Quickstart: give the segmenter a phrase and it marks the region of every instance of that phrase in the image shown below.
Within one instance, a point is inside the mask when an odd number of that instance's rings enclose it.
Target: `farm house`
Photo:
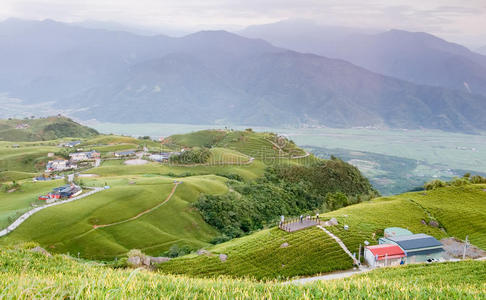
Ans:
[[[70,198],[74,197],[82,193],[82,189],[78,186],[73,184],[70,184],[55,188],[49,193],[47,195],[39,196],[38,200],[43,200],[47,203],[51,203],[59,199]]]
[[[370,267],[377,267],[394,266],[399,265],[404,263],[406,255],[405,253],[399,246],[391,244],[380,244],[382,245],[366,246],[364,250],[364,257],[366,261]]]
[[[399,236],[384,238],[380,239],[380,244],[390,244],[397,245],[405,252],[406,256],[406,263],[418,263],[430,261],[438,260],[442,259],[443,252],[444,252],[442,244],[438,240],[431,236],[424,234],[414,234],[410,235]]]

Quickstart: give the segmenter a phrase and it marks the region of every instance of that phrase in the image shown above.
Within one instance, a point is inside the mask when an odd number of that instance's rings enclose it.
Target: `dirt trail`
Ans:
[[[166,203],[171,199],[175,192],[177,188],[177,186],[182,182],[176,182],[170,193],[163,202],[162,202],[155,206],[140,213],[135,216],[125,220],[119,221],[114,223],[98,225],[93,225],[93,229],[102,228],[117,225],[135,220],[146,214],[147,214],[153,211]]]

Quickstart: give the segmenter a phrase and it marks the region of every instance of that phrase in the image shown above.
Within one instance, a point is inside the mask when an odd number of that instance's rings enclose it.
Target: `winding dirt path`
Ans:
[[[93,229],[102,228],[121,224],[135,220],[146,214],[147,214],[157,209],[161,206],[168,202],[172,197],[176,191],[177,187],[181,182],[176,182],[173,187],[170,193],[163,202],[160,203],[153,207],[142,212],[131,218],[116,222],[108,224],[97,225],[93,225]]]

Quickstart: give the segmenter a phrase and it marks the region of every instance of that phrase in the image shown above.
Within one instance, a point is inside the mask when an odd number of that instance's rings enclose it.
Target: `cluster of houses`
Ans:
[[[385,228],[384,237],[379,239],[379,245],[370,246],[366,246],[364,250],[364,258],[370,267],[377,267],[394,266],[404,264],[427,262],[433,262],[442,260],[444,251],[442,244],[438,240],[431,236],[422,233],[418,234],[414,234],[408,230],[397,227]]]
[[[99,164],[100,158],[100,153],[95,151],[90,151],[88,152],[81,152],[71,153],[69,160],[64,159],[60,159],[49,161],[46,166],[46,172],[48,173],[53,172],[57,172],[76,169],[78,168],[78,163],[94,161],[95,165]]]
[[[38,199],[41,200],[46,201],[46,203],[51,203],[57,200],[62,199],[71,198],[77,196],[82,193],[82,189],[78,186],[74,184],[71,183],[60,187],[54,188],[51,192],[46,195],[39,196]]]

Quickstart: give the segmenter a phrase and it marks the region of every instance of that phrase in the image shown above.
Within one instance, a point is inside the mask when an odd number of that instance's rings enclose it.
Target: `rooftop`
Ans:
[[[424,234],[414,234],[412,235],[402,236],[388,237],[388,239],[398,244],[404,251],[424,248],[441,247],[443,246],[438,240],[431,236]]]
[[[370,250],[374,256],[378,258],[378,260],[383,260],[386,258],[399,258],[404,257],[406,256],[404,252],[399,246],[390,244],[382,244],[380,245],[368,246],[365,248]]]

